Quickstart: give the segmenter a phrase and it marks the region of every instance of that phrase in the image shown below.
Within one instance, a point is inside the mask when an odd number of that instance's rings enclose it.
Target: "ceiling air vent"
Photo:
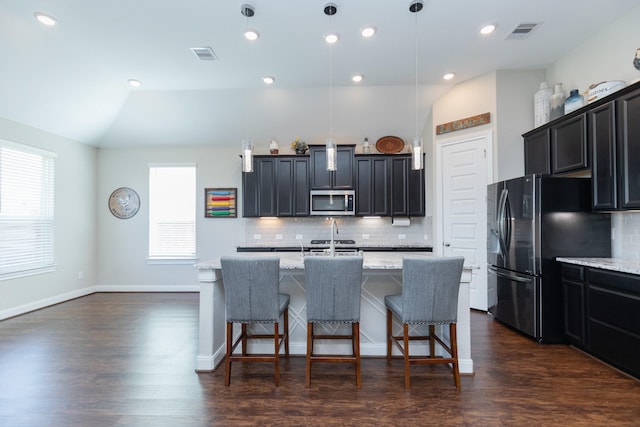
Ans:
[[[191,48],[191,49],[194,53],[200,60],[207,61],[213,61],[218,59],[213,51],[210,47],[194,47],[196,48]]]
[[[539,25],[538,23],[521,23],[523,24],[518,24],[506,38],[508,40],[512,39],[513,40],[520,40],[528,38],[529,36]]]

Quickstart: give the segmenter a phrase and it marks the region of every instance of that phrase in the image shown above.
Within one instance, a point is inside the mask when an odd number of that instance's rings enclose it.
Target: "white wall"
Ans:
[[[99,265],[96,283],[100,289],[143,290],[153,288],[157,290],[178,290],[197,285],[196,272],[192,265],[151,265],[146,262],[148,254],[148,170],[150,163],[197,163],[197,169],[197,252],[200,259],[204,260],[235,251],[235,246],[244,240],[244,227],[242,218],[204,218],[204,188],[217,187],[236,187],[241,198],[241,167],[239,149],[180,148],[99,149],[98,188],[98,253]],[[127,220],[116,219],[107,209],[107,200],[112,190],[126,185],[137,191],[141,199],[141,207],[137,215]]]
[[[608,80],[623,80],[629,84],[640,78],[640,71],[636,70],[632,64],[636,49],[640,48],[640,5],[611,25],[598,31],[584,29],[586,37],[583,44],[564,56],[546,70],[547,81],[551,84],[556,83],[562,83],[566,92],[574,88],[579,89],[581,93],[588,89],[588,85]]]
[[[7,280],[0,282],[0,319],[92,292],[96,277],[96,179],[95,172],[97,165],[96,149],[73,141],[4,119],[0,119],[0,138],[48,150],[57,153],[55,183],[55,242],[54,256],[57,266],[54,272]],[[82,271],[82,279],[78,278]]]
[[[592,34],[582,45],[570,52],[546,70],[547,81],[551,83],[562,82],[566,91],[576,87],[583,93],[590,84],[606,80],[622,80],[630,84],[640,79],[640,71],[635,69],[632,63],[637,48],[640,48],[640,7],[638,7],[610,26]],[[613,213],[613,230],[612,255],[623,259],[640,260],[640,213],[635,212]]]

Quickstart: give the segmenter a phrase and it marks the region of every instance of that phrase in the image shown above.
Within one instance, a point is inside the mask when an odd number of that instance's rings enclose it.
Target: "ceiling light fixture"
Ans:
[[[361,29],[361,33],[362,37],[367,38],[369,38],[375,35],[377,30],[376,27],[372,26]]]
[[[490,34],[494,32],[496,28],[496,26],[492,24],[490,24],[485,26],[480,29],[480,34],[485,35],[486,35]]]
[[[330,44],[334,44],[335,43],[339,40],[339,34],[335,33],[331,33],[326,35],[325,36],[325,41]]]
[[[35,12],[34,15],[35,19],[39,21],[42,24],[46,26],[55,26],[57,23],[56,19],[52,17],[51,16],[41,12]]]
[[[242,141],[241,145],[242,147],[242,172],[247,173],[251,173],[254,171],[253,164],[253,146],[249,136],[249,122],[248,118],[249,100],[248,87],[245,91],[245,125],[246,137]],[[253,6],[248,4],[243,4],[241,7],[241,14],[246,17],[247,24],[247,28],[244,33],[245,39],[252,41],[257,39],[259,35],[256,30],[250,30],[248,24],[249,18],[255,16],[255,10]],[[247,60],[249,56],[247,46]]]
[[[131,87],[140,87],[142,83],[141,82],[141,81],[134,79],[130,79],[129,78],[128,83]]]
[[[335,34],[329,34],[325,39],[329,44],[329,135],[326,141],[325,147],[326,149],[326,170],[331,171],[337,171],[337,147],[334,139],[332,135],[332,54],[333,44],[338,41],[339,37]],[[337,13],[337,7],[335,3],[327,3],[324,9],[324,13],[331,18],[331,17]],[[329,36],[335,36],[335,40],[331,37],[331,41]]]
[[[255,30],[251,29],[247,29],[246,31],[245,29],[244,36],[245,38],[250,41],[254,41],[258,39],[259,37],[259,32]]]
[[[270,76],[266,76],[264,77],[263,78],[263,82],[268,85],[270,85],[274,83],[275,82],[275,78]]]
[[[443,79],[446,80],[450,80],[454,78],[455,76],[455,74],[453,73],[448,73],[444,75],[443,74]]]
[[[362,81],[363,81],[364,77],[362,74],[356,74],[352,77],[352,81],[358,83]]]
[[[411,2],[409,9],[415,16],[415,127],[415,136],[412,145],[412,170],[419,170],[424,168],[423,159],[423,139],[419,136],[418,125],[418,12],[422,11],[423,5],[422,0],[415,0]]]

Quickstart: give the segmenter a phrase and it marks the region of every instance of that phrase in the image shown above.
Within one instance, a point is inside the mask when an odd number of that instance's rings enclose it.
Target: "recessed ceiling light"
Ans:
[[[491,33],[495,31],[496,27],[496,26],[492,24],[484,26],[480,30],[480,34],[485,35],[491,34]]]
[[[358,83],[362,81],[363,81],[364,77],[362,74],[356,74],[352,76],[352,81]]]
[[[326,42],[331,44],[336,43],[339,39],[339,34],[335,33],[330,33],[325,36],[325,40]]]
[[[54,26],[58,23],[57,22],[54,18],[46,14],[40,12],[36,12],[35,14],[34,12],[34,17],[42,24],[48,26]]]
[[[244,37],[248,40],[253,41],[258,39],[259,37],[259,33],[257,30],[251,29],[246,29],[244,33]]]
[[[134,79],[129,79],[128,82],[131,87],[140,87],[142,83],[141,82],[141,81]]]
[[[376,31],[376,27],[370,26],[372,27],[367,27],[363,29],[362,29],[361,33],[362,37],[369,38],[375,35]]]
[[[455,76],[455,74],[453,73],[448,73],[443,76],[443,79],[448,80],[450,80],[454,78]]]
[[[269,85],[274,83],[275,81],[274,77],[268,76],[263,77],[263,79],[264,83]]]

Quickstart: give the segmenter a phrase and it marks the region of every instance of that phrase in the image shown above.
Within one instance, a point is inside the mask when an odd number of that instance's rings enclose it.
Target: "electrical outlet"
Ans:
[[[79,271],[77,276],[79,280],[82,280],[84,276],[83,271]]]
[[[278,234],[274,237],[276,237],[276,240],[283,240],[283,236],[282,234]]]
[[[362,234],[362,240],[363,238],[365,240],[370,239],[370,235],[368,234]]]
[[[254,240],[259,240],[261,239],[261,235],[259,234],[254,234],[253,236]]]
[[[425,239],[423,240],[428,240],[429,237],[428,234],[424,234],[423,238]]]
[[[400,240],[406,239],[406,234],[398,234],[398,239],[402,239]]]
[[[301,234],[296,234],[295,237],[296,240],[303,240],[303,235]]]

